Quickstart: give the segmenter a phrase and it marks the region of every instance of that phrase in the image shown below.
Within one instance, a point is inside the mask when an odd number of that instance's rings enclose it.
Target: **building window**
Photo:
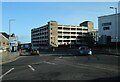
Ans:
[[[63,33],[58,31],[59,34],[61,34]]]
[[[109,30],[111,28],[109,27],[103,27],[103,30]]]
[[[62,42],[62,40],[58,40],[58,42]]]
[[[108,23],[102,23],[102,26],[106,26],[111,25],[113,24],[110,22],[106,22]]]
[[[62,38],[62,36],[58,36],[58,38]]]
[[[71,34],[76,34],[76,32],[71,32]]]
[[[76,28],[71,28],[71,30],[76,30]]]
[[[58,29],[62,29],[62,27],[58,27]]]
[[[82,28],[77,28],[77,30],[82,30]]]
[[[71,38],[76,38],[76,36],[71,36]]]

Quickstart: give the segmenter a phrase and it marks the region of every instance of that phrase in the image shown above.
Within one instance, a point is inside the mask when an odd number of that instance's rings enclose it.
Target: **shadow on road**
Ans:
[[[96,82],[100,81],[99,82],[112,81],[116,81],[120,80],[120,76],[114,76],[116,77],[111,77],[99,78],[91,80],[86,81],[89,82],[95,82],[98,81]]]
[[[56,80],[44,80],[46,79],[42,80],[4,80],[1,82],[100,82],[113,81],[111,82],[115,81],[115,82],[120,80],[120,76],[115,76],[117,77],[112,77],[100,78],[89,80],[58,80],[60,79]]]

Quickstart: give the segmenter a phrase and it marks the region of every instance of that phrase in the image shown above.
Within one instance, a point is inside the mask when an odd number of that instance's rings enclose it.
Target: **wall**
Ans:
[[[9,48],[9,43],[8,39],[1,34],[0,35],[0,46],[5,48]]]
[[[49,35],[50,41],[49,40],[50,44],[51,45],[54,47],[58,47],[58,26],[57,22],[53,21],[49,21],[51,22],[48,22],[49,30],[50,34],[49,32],[50,37]]]
[[[116,28],[117,24],[116,26],[116,20],[115,15],[110,15],[108,16],[103,16],[98,18],[98,22],[99,34],[100,36],[103,35],[111,36],[112,40],[110,41],[115,42],[116,40],[116,30],[117,32]],[[109,30],[104,30],[103,28],[105,27],[109,27]],[[108,24],[105,23],[112,23],[107,25]]]

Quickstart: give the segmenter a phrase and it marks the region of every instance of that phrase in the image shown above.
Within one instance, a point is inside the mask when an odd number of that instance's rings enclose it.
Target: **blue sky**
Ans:
[[[26,42],[30,42],[31,40],[31,29],[35,27],[42,26],[46,24],[47,24],[48,21],[53,20],[57,21],[59,24],[72,25],[80,25],[78,24],[86,20],[94,22],[94,27],[97,28],[98,28],[98,17],[100,16],[112,14],[116,13],[114,11],[114,10],[109,9],[110,6],[118,7],[118,3],[116,2],[3,2],[2,5],[2,31],[9,33],[9,19],[15,19],[15,21],[12,21],[11,24],[11,33],[15,33],[18,37],[19,41],[23,42],[22,43]]]

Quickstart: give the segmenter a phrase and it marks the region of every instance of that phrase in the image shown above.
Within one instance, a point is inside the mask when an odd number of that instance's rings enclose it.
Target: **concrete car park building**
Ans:
[[[93,39],[96,44],[98,41],[98,30],[96,29],[94,29],[94,23],[90,21],[85,21],[81,23],[80,22],[80,26],[83,26],[88,28],[88,33]]]
[[[81,38],[83,38],[83,37],[88,35],[88,27],[82,26],[66,25],[61,25],[59,24],[55,21],[50,21],[45,25],[40,27],[34,28],[31,30],[31,38],[32,48],[36,49],[41,48],[46,48],[55,47],[59,47],[61,45],[65,45],[78,44],[85,43],[83,42],[82,42]]]
[[[111,42],[115,43],[116,42],[120,42],[120,22],[119,24],[120,18],[120,13],[116,14],[118,15],[115,14],[103,16],[98,17],[98,21],[99,33],[99,43],[102,44],[106,44]]]
[[[92,31],[94,27],[94,23],[90,21],[85,21],[81,23],[80,22],[80,26],[88,27],[88,32],[91,32]]]

